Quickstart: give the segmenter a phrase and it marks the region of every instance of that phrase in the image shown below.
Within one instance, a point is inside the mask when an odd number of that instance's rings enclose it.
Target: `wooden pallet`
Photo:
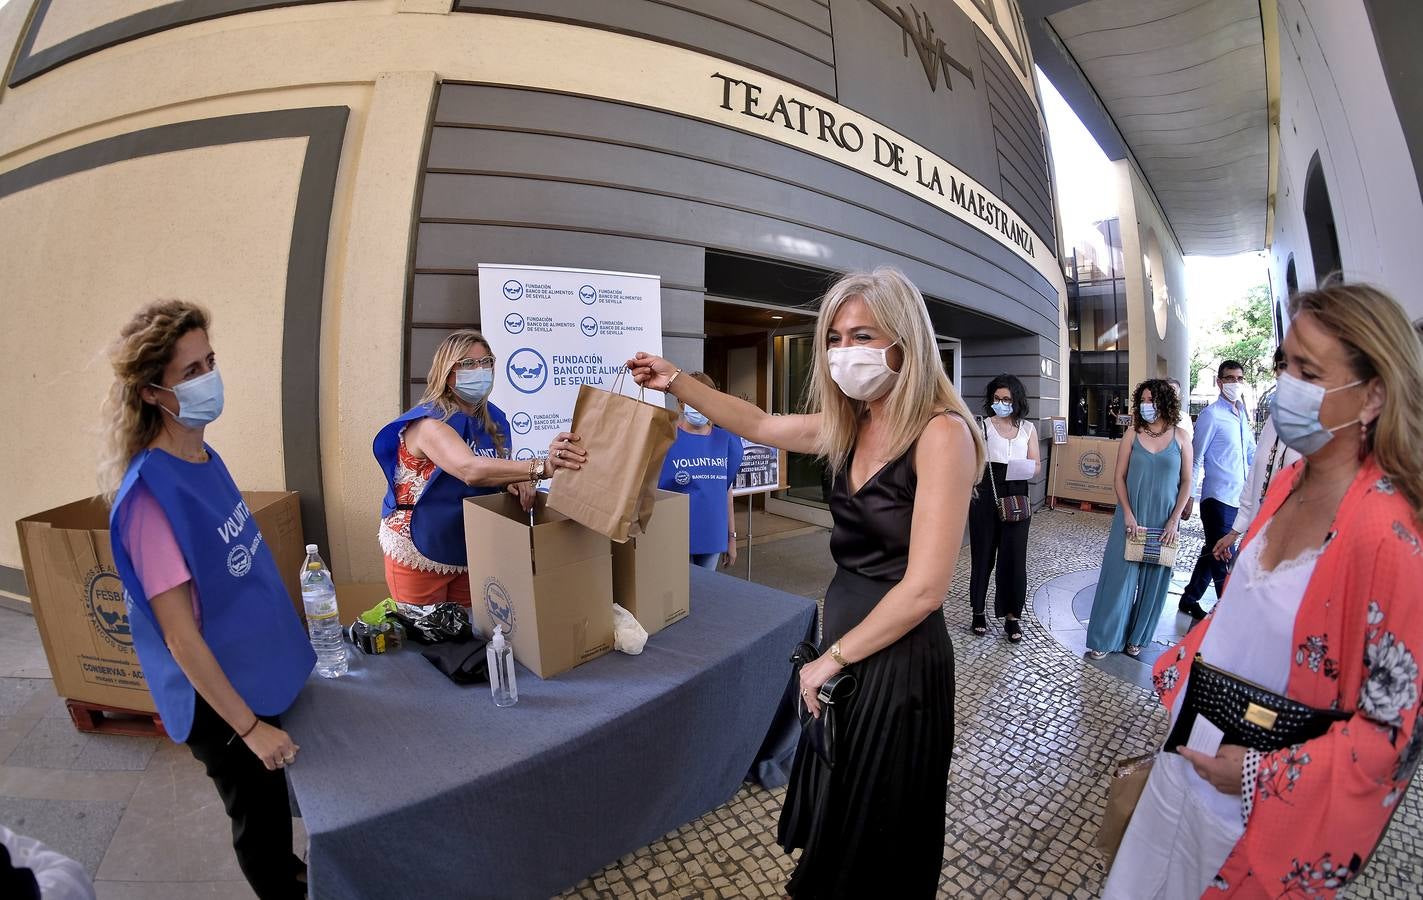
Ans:
[[[1048,497],[1048,506],[1053,509],[1061,508],[1070,509],[1074,508],[1086,512],[1098,512],[1108,514],[1114,514],[1116,508],[1114,504],[1105,504],[1066,498]]]
[[[163,737],[167,734],[160,717],[157,713],[109,707],[76,700],[68,699],[66,705],[76,729],[81,732],[150,737]]]

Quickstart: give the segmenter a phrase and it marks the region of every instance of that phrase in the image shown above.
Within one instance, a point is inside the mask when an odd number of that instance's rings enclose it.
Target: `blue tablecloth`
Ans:
[[[546,898],[731,799],[750,771],[777,777],[795,735],[780,707],[790,673],[789,654],[810,629],[816,606],[808,600],[692,566],[690,616],[652,637],[639,657],[614,652],[545,682],[520,667],[516,707],[496,709],[487,685],[453,685],[413,648],[378,657],[353,656],[350,676],[332,681],[314,676],[282,722],[302,749],[288,776],[310,837],[309,879],[313,898],[401,897]]]

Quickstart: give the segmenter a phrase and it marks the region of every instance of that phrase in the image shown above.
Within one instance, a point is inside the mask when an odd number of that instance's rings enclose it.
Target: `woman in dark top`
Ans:
[[[953,740],[954,656],[941,610],[957,557],[943,551],[963,533],[972,485],[983,464],[983,445],[965,405],[945,375],[922,295],[899,271],[881,269],[842,277],[823,298],[817,322],[809,415],[773,417],[754,406],[693,381],[663,359],[642,354],[628,362],[638,383],[669,392],[751,441],[824,457],[833,473],[831,550],[838,568],[825,597],[821,656],[800,669],[801,702],[818,717],[817,691],[830,676],[848,665],[860,687],[845,709],[836,765],[832,770],[801,740],[778,832],[785,850],[803,850],[786,892],[795,897],[933,897],[938,889],[944,848],[947,779]]]

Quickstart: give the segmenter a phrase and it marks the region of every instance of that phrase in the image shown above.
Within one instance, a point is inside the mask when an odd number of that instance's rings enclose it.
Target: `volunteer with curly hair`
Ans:
[[[115,377],[107,400],[107,444],[100,470],[100,485],[111,502],[111,543],[116,566],[126,593],[133,643],[167,735],[186,744],[215,784],[232,824],[234,848],[243,875],[261,900],[305,897],[305,865],[292,851],[292,822],[283,768],[294,763],[300,750],[276,719],[291,706],[315,664],[315,656],[280,573],[238,489],[218,454],[204,442],[205,429],[224,409],[223,382],[209,338],[209,315],[197,305],[177,300],[156,302],[139,311],[123,328],[111,356]]]

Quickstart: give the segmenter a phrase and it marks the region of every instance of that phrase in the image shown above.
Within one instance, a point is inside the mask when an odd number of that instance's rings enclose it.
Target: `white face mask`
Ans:
[[[887,364],[887,351],[899,341],[884,348],[856,347],[832,348],[828,350],[828,360],[831,377],[845,395],[855,400],[870,401],[877,399],[889,390],[899,374]]]
[[[1229,403],[1235,403],[1239,400],[1241,388],[1240,383],[1226,383],[1221,386],[1221,393]]]

